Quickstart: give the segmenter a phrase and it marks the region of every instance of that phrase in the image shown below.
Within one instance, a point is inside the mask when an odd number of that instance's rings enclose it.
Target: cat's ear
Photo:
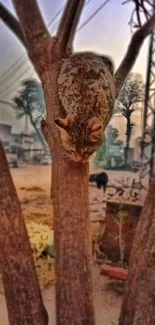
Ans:
[[[91,129],[91,133],[101,130],[102,126],[101,122],[96,122],[92,125]]]
[[[90,132],[90,133],[95,132],[101,129],[102,128],[102,124],[100,120],[99,119],[95,117],[96,118],[91,118],[89,121],[88,125]]]
[[[72,118],[68,116],[64,118],[57,118],[55,121],[56,124],[61,128],[62,128],[67,131],[69,126],[72,122]]]
[[[100,120],[96,118],[95,119],[93,118],[89,121],[89,125],[90,137],[92,141],[97,141],[98,137],[99,139],[102,133],[102,124]]]
[[[101,56],[104,62],[108,67],[112,75],[114,75],[114,64],[113,60],[109,57],[105,56]]]

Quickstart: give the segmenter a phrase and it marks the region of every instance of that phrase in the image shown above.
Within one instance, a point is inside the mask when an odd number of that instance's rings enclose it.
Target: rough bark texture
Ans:
[[[56,113],[56,107],[59,112],[57,85],[57,77],[59,70],[60,64],[56,64],[52,67],[53,75],[53,79],[51,80],[45,78],[43,83],[47,112],[51,123],[48,123],[47,120],[42,122],[42,129],[52,154],[52,189],[51,194],[53,203],[54,215],[54,225],[56,256],[56,317],[57,325],[95,325],[92,291],[91,274],[91,268],[89,238],[89,228],[90,224],[89,217],[88,177],[88,165],[73,162],[66,159],[63,151],[58,129],[52,120],[51,115]],[[50,107],[54,109],[50,113]]]
[[[63,13],[57,32],[57,36],[59,39],[61,43],[61,49],[63,52],[66,48],[67,50],[67,52],[72,50],[73,41],[75,36],[76,28],[78,24],[81,14],[83,8],[85,3],[85,0],[75,0],[73,1],[68,1],[66,2],[66,6]]]
[[[58,160],[53,162],[53,166],[52,170],[53,180],[52,197],[53,201],[55,218],[54,222],[56,251],[56,288],[57,324],[62,325],[91,325],[95,324],[92,300],[91,263],[90,258],[90,248],[89,233],[90,235],[89,226],[90,226],[89,215],[88,184],[88,164],[77,164],[67,160],[61,161]]]
[[[88,185],[88,165],[73,162],[66,159],[63,152],[58,130],[56,129],[57,132],[53,132],[55,127],[54,122],[50,124],[43,120],[42,125],[42,129],[52,154],[52,189],[51,194],[53,203],[54,215],[54,226],[56,254],[56,317],[57,325],[95,325],[92,291],[90,251],[89,242],[89,208]],[[49,107],[58,108],[58,99],[57,92],[52,93],[49,89],[57,89],[57,84],[53,78],[52,83],[45,80],[43,84],[47,111]],[[60,67],[53,68],[53,73],[56,77]],[[55,113],[54,110],[51,114]]]
[[[130,140],[132,132],[132,126],[131,119],[131,115],[127,117],[126,118],[126,134],[125,132],[126,137],[126,141],[124,151],[124,163],[126,167],[128,163],[128,156],[129,148]]]
[[[10,325],[48,325],[48,317],[42,299],[36,272],[31,249],[19,202],[9,169],[1,142],[0,143],[0,266],[4,288],[8,312],[9,322]]]
[[[139,222],[137,228],[133,245],[130,264],[129,275],[128,283],[122,307],[120,318],[119,325],[155,325],[155,201],[154,197],[155,189],[155,179],[152,180],[150,187]]]

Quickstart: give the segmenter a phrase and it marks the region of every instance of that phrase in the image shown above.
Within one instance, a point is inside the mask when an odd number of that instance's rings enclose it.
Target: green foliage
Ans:
[[[116,140],[116,143],[114,143],[121,147],[122,145],[123,147],[123,141],[121,140]]]
[[[27,126],[28,119],[34,128],[37,135],[44,147],[46,147],[45,141],[39,126],[38,123],[38,116],[45,113],[45,103],[43,91],[41,84],[41,83],[34,79],[29,79],[31,80],[26,80],[22,82],[21,87],[19,91],[19,95],[13,98],[13,102],[14,104],[13,106],[16,112],[16,115],[18,119],[25,117],[26,119],[25,121]]]
[[[119,132],[117,128],[113,127],[113,125],[109,124],[106,129],[106,137],[108,144],[113,145],[117,144],[116,138],[117,139],[119,135]]]
[[[13,98],[14,106],[14,107],[16,111],[17,118],[21,118],[27,114],[30,118],[34,118],[34,115],[38,115],[38,113],[44,113],[45,111],[45,105],[44,96],[41,84],[36,80],[35,79],[32,79],[28,80],[22,81],[21,88],[19,91],[19,95]]]
[[[105,134],[105,139],[103,145],[97,150],[94,163],[95,163],[95,167],[107,168],[111,168],[111,162],[114,155],[112,155],[114,154],[109,152],[109,146],[113,145],[120,146],[123,144],[123,141],[117,139],[119,135],[119,133],[118,129],[114,127],[111,124],[107,126]],[[123,161],[121,157],[115,157],[115,164],[119,166]]]
[[[104,161],[106,153],[106,140],[104,137],[104,141],[101,147],[97,150],[94,162],[95,167],[100,167],[100,163],[102,163]]]

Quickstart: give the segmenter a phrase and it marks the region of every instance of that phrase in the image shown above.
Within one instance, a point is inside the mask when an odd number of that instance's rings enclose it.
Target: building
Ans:
[[[43,156],[45,152],[46,151],[48,150],[48,146],[46,150],[45,149],[45,148],[38,138],[37,138],[35,134],[30,134],[28,135],[21,132],[17,133],[13,133],[12,130],[12,126],[6,123],[0,123],[0,138],[5,148],[9,148],[14,150],[17,152],[18,156],[24,158],[24,160],[29,161],[33,161],[34,157],[37,155]]]

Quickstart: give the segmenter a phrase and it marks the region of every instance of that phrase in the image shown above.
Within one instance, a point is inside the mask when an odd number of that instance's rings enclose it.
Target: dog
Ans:
[[[107,185],[108,183],[108,179],[109,181],[107,173],[103,172],[96,174],[90,174],[89,177],[89,182],[95,182],[98,189],[101,189],[103,186],[103,191],[106,192]]]

